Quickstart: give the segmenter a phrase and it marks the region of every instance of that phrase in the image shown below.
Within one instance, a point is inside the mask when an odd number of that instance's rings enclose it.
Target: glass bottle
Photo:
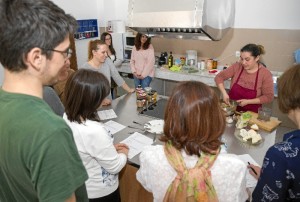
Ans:
[[[170,69],[173,65],[173,58],[172,53],[171,51],[168,59],[168,66]]]

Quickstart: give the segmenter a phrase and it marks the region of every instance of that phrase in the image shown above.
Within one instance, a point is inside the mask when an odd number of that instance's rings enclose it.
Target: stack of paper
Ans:
[[[257,162],[248,154],[244,154],[242,155],[238,155],[239,159],[243,161],[247,166],[249,161],[250,165],[251,164],[258,166],[259,166]],[[253,176],[248,172],[250,171],[247,171],[246,176],[246,187],[255,187],[257,183],[256,177],[255,179]]]
[[[124,129],[125,128],[127,127],[114,121],[110,120],[111,121],[106,121],[108,122],[104,123],[105,127],[108,131],[110,131],[111,134],[114,134]]]
[[[121,142],[122,143],[126,144],[129,148],[128,158],[130,159],[141,152],[145,146],[150,145],[153,143],[153,139],[150,138],[137,132],[136,132]]]
[[[106,110],[98,111],[98,114],[101,120],[105,120],[110,119],[117,118],[117,116],[113,109],[109,109],[111,110]]]

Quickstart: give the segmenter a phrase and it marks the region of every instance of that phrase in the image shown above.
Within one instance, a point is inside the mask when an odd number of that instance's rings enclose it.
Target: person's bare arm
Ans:
[[[122,88],[128,92],[128,93],[132,93],[136,90],[134,89],[129,87],[126,83],[125,81],[122,86]]]
[[[223,101],[227,104],[229,104],[229,96],[224,86],[224,83],[219,83],[217,86],[220,91],[222,95]]]

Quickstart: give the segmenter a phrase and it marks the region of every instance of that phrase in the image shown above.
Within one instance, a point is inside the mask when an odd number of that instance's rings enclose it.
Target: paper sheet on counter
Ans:
[[[117,116],[113,109],[108,109],[110,110],[106,110],[98,111],[98,114],[101,120],[105,120],[110,119],[117,118]]]
[[[261,166],[248,154],[244,154],[242,155],[238,155],[238,158],[241,160],[248,166],[248,162],[254,165],[259,166]],[[247,170],[246,177],[246,186],[247,188],[251,187],[255,187],[257,183],[257,179],[256,179],[250,174],[249,170]]]
[[[153,143],[153,139],[150,138],[137,132],[136,132],[130,136],[121,142],[127,145],[128,145],[129,149],[128,157],[129,159],[133,158],[133,157],[141,152],[145,146],[150,145]]]
[[[109,130],[111,134],[114,134],[124,129],[125,128],[127,127],[123,125],[114,121],[110,120],[111,121],[108,121],[105,123],[104,124],[107,130]]]

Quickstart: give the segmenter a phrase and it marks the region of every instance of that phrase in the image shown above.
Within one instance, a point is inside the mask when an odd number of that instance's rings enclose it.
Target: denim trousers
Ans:
[[[134,78],[135,87],[136,89],[138,85],[141,85],[144,90],[145,87],[149,87],[152,80],[152,77],[148,76],[143,79],[139,79],[135,77]]]

